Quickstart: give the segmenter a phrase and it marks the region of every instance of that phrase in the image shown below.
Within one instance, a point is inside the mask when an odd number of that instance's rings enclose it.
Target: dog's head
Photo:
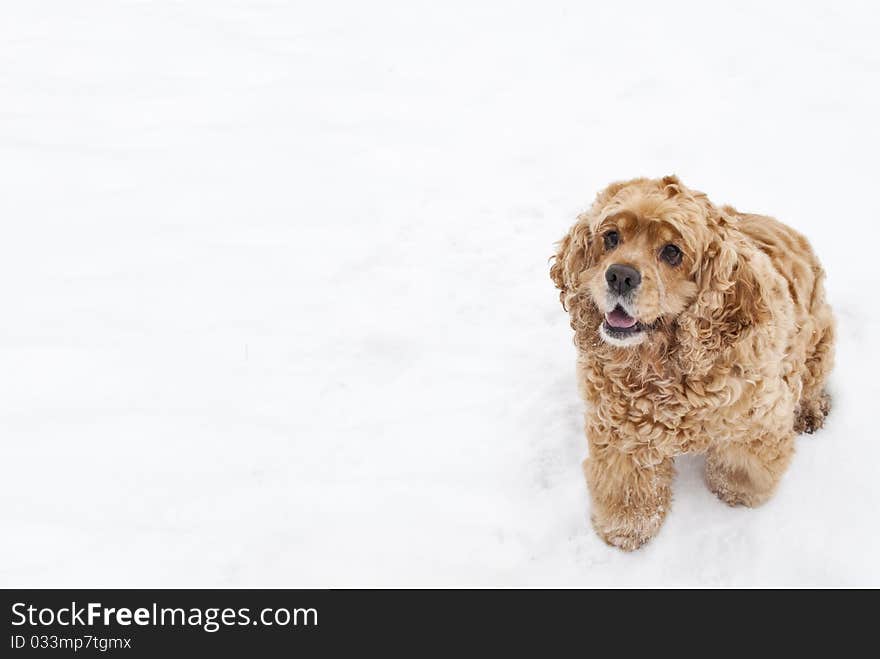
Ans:
[[[600,193],[590,210],[580,216],[560,245],[550,273],[559,290],[563,307],[571,311],[573,327],[580,333],[593,333],[614,348],[628,349],[652,344],[688,343],[689,352],[717,350],[735,339],[747,327],[759,322],[768,310],[763,302],[762,284],[753,265],[756,250],[732,226],[728,217],[702,194],[686,188],[674,175],[660,179],[639,179],[613,184]]]

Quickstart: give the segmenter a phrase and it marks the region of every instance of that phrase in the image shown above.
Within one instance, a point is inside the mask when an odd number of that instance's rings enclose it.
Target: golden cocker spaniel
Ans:
[[[602,191],[561,242],[550,271],[575,333],[579,385],[587,404],[586,425],[589,453],[584,470],[592,501],[592,525],[605,541],[624,550],[634,550],[656,535],[670,506],[674,456],[685,453],[707,453],[706,482],[715,495],[730,505],[756,506],[769,499],[791,459],[796,433],[814,431],[822,425],[830,404],[824,386],[833,361],[834,320],[823,289],[823,272],[805,237],[771,217],[738,212],[730,206],[715,207],[703,193],[688,189],[674,176],[614,183]]]

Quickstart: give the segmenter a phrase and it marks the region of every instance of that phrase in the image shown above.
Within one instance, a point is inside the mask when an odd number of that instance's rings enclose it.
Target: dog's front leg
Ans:
[[[706,480],[709,487],[720,499],[731,506],[742,505],[753,507],[762,504],[772,496],[794,453],[794,432],[789,427],[781,431],[767,432],[758,427],[739,441],[732,441],[710,448],[706,464]]]
[[[671,484],[674,473],[672,458],[660,458],[653,460],[654,464],[645,466],[636,459],[645,457],[626,453],[611,444],[597,444],[590,441],[590,456],[584,463],[584,470],[592,502],[591,520],[598,535],[609,544],[627,551],[635,550],[657,534],[668,510],[671,499]]]

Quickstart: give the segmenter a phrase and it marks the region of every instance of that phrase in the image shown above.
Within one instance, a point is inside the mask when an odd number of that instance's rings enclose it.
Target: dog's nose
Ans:
[[[641,276],[638,270],[630,266],[619,264],[614,264],[607,269],[605,275],[606,280],[610,289],[623,296],[637,287],[641,281]]]

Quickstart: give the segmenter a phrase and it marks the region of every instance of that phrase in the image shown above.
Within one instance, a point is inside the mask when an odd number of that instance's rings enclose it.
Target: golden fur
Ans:
[[[676,177],[639,179],[611,184],[579,218],[560,244],[550,271],[575,332],[579,384],[587,404],[586,431],[590,454],[583,467],[591,496],[593,526],[604,541],[628,551],[637,548],[657,534],[670,505],[674,456],[685,453],[707,453],[706,478],[709,488],[727,504],[755,506],[769,499],[791,459],[796,432],[811,432],[821,426],[829,405],[823,386],[832,365],[834,321],[823,290],[823,272],[805,237],[771,217],[740,213],[730,206],[715,207],[704,194],[687,189]],[[634,314],[645,329],[635,339],[615,342],[599,330],[612,303],[604,275],[609,265],[622,263],[638,269],[642,279],[633,296]],[[680,264],[670,264],[658,256],[669,243],[680,248]],[[603,238],[612,230],[620,242],[609,249]]]

